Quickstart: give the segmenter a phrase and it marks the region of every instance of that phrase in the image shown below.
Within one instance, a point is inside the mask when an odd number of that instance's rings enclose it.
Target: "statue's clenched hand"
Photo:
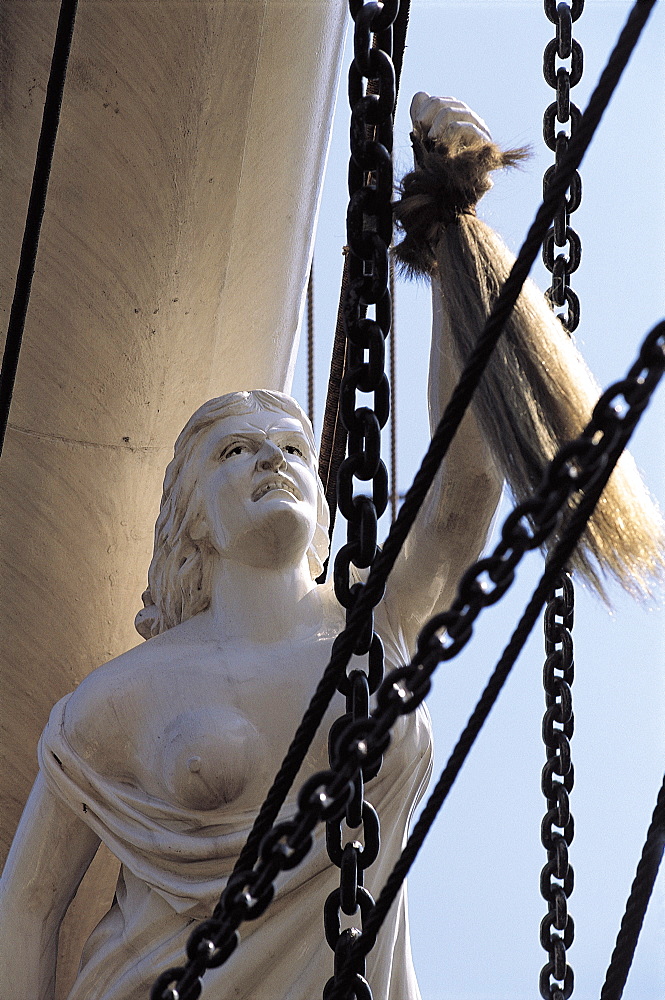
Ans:
[[[485,122],[464,103],[452,97],[433,97],[425,92],[419,92],[412,99],[410,113],[414,131],[419,138],[437,142],[454,140],[458,143],[470,147],[492,142],[491,134]]]

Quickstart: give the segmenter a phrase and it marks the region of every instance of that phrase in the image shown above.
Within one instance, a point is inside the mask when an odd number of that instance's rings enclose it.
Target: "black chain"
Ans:
[[[571,687],[574,675],[572,627],[574,612],[574,594],[572,581],[568,573],[561,573],[546,606],[544,626],[546,659],[544,667],[543,680],[546,696],[546,709],[543,721],[543,738],[547,753],[547,760],[542,772],[542,791],[547,801],[547,811],[541,827],[541,841],[547,852],[547,863],[541,871],[541,893],[548,903],[548,912],[541,923],[539,941],[550,957],[540,974],[540,992],[544,1000],[568,1000],[572,993],[574,983],[573,972],[566,960],[566,952],[572,943],[574,935],[574,923],[568,913],[567,902],[574,886],[574,873],[568,859],[569,849],[575,831],[569,804],[569,794],[573,787],[574,775],[569,742],[574,728]]]
[[[349,98],[351,113],[347,235],[349,278],[343,305],[344,328],[347,341],[347,366],[340,390],[340,416],[348,435],[348,457],[341,463],[337,478],[337,503],[347,522],[347,541],[336,557],[334,569],[335,595],[350,616],[363,586],[351,583],[350,568],[367,569],[377,552],[377,521],[388,504],[388,476],[380,454],[381,430],[389,417],[389,384],[385,372],[385,341],[390,329],[389,249],[393,231],[392,208],[393,179],[392,164],[393,118],[396,95],[392,51],[392,26],[399,9],[399,0],[383,3],[350,1],[349,6],[354,22],[354,59],[349,71]],[[350,968],[348,947],[360,936],[364,919],[374,905],[374,899],[364,886],[364,872],[378,857],[380,837],[378,815],[364,796],[364,782],[375,776],[381,765],[381,756],[360,768],[353,781],[353,794],[343,815],[327,820],[326,843],[330,860],[340,868],[340,886],[327,897],[323,914],[326,940],[335,953],[334,973],[325,986],[324,999],[335,986],[351,999],[371,1000],[372,993],[365,977],[364,955]],[[353,653],[367,657],[367,672],[358,668],[341,678],[337,688],[346,698],[346,713],[330,728],[329,759],[332,770],[338,766],[337,739],[349,724],[360,725],[369,718],[370,700],[384,678],[383,642],[374,630],[373,609],[368,609]],[[372,483],[372,496],[354,494],[354,479]],[[358,405],[357,392],[373,393],[373,408]],[[356,917],[361,926],[342,929],[342,914]],[[353,834],[345,843],[343,825]],[[368,307],[373,307],[374,317],[367,317]]]
[[[540,940],[550,959],[540,972],[540,991],[545,1000],[566,1000],[572,994],[574,982],[572,969],[566,963],[566,950],[573,941],[574,925],[567,911],[567,899],[573,887],[573,870],[568,863],[568,849],[574,831],[567,798],[574,782],[569,742],[573,726],[572,705],[573,653],[572,626],[574,597],[572,581],[567,573],[561,573],[545,611],[545,642],[547,658],[544,669],[546,708],[543,724],[543,736],[548,758],[542,773],[541,788],[548,802],[541,832],[542,843],[548,853],[548,861],[541,874],[541,892],[548,903],[548,913],[541,923]],[[543,66],[544,79],[556,92],[556,101],[546,109],[543,122],[544,141],[555,154],[555,163],[544,174],[543,189],[545,194],[582,115],[570,98],[571,88],[579,83],[583,70],[583,51],[578,41],[573,38],[573,24],[583,13],[584,0],[574,0],[570,3],[544,0],[546,17],[556,26],[555,38],[545,47]],[[575,171],[565,199],[561,204],[543,243],[543,260],[553,277],[547,296],[553,307],[567,307],[557,315],[569,333],[576,329],[580,318],[580,300],[570,285],[570,275],[578,268],[581,258],[580,238],[570,224],[570,216],[580,205],[582,191],[580,173]],[[569,136],[562,128],[555,133],[555,123],[569,126]],[[556,67],[556,58],[571,63]],[[563,251],[555,254],[555,246]]]
[[[661,322],[644,340],[638,358],[625,379],[612,385],[598,400],[590,422],[578,439],[563,447],[548,466],[538,491],[509,515],[503,526],[501,540],[490,557],[478,561],[464,574],[450,610],[432,619],[420,633],[417,654],[409,665],[393,670],[378,687],[376,707],[364,721],[348,722],[336,741],[334,769],[316,773],[299,790],[296,816],[272,827],[261,843],[258,861],[251,870],[233,873],[210,919],[198,925],[187,943],[187,965],[164,971],[152,988],[150,1000],[197,1000],[202,990],[201,977],[207,968],[223,965],[239,942],[237,929],[243,921],[258,918],[273,900],[275,875],[300,863],[312,847],[312,832],[320,820],[341,820],[353,798],[359,773],[375,766],[390,743],[390,730],[399,716],[414,711],[428,692],[436,665],[458,654],[472,635],[473,623],[483,607],[495,603],[511,584],[516,566],[526,551],[538,547],[557,525],[574,491],[593,491],[594,484],[615,463],[665,370],[665,322]],[[342,985],[348,961],[354,973],[360,943],[364,955],[370,950],[376,932],[363,930],[361,943],[358,930],[338,952]],[[359,988],[355,1000],[367,998]]]
[[[578,41],[572,37],[572,24],[581,16],[585,0],[572,0],[572,4],[545,0],[545,12],[549,20],[556,25],[556,35],[547,45],[544,52],[543,71],[546,82],[556,91],[556,101],[549,105],[544,114],[543,125],[544,140],[550,149],[555,152],[555,163],[546,171],[543,181],[544,196],[556,170],[563,157],[581,116],[580,110],[570,99],[570,89],[579,83],[583,70],[583,50]],[[581,246],[577,234],[570,225],[570,215],[580,206],[582,191],[580,174],[576,171],[572,179],[565,201],[561,204],[543,244],[543,261],[552,275],[552,283],[546,294],[553,307],[566,307],[566,312],[557,314],[568,331],[573,332],[579,324],[580,306],[578,296],[570,286],[569,277],[578,268],[581,257]],[[570,67],[563,65],[556,67],[556,59],[570,61]],[[569,133],[561,129],[555,131],[556,123],[569,126]],[[555,256],[555,246],[560,252]]]

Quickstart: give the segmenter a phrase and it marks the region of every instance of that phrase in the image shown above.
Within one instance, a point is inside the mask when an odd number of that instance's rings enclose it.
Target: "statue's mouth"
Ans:
[[[270,492],[277,491],[283,491],[288,493],[298,501],[302,501],[302,495],[294,483],[287,479],[280,477],[276,477],[266,480],[258,486],[252,494],[251,498],[254,503],[259,500]]]

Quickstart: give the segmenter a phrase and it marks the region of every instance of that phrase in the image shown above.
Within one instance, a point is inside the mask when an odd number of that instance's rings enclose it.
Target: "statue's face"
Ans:
[[[262,410],[253,413],[224,417],[209,430],[202,447],[199,475],[199,490],[202,500],[202,522],[196,529],[201,536],[205,534],[220,555],[252,565],[267,566],[299,561],[307,551],[316,530],[317,514],[317,475],[315,459],[298,418],[272,411]]]

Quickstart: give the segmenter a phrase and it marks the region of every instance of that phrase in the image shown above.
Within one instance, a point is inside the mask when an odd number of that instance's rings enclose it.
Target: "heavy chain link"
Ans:
[[[573,734],[574,723],[571,687],[574,675],[572,627],[574,612],[574,592],[569,573],[561,573],[546,606],[544,625],[546,659],[543,674],[546,702],[542,732],[548,758],[542,772],[541,787],[547,802],[547,811],[541,826],[541,841],[547,852],[547,863],[541,871],[541,893],[548,903],[548,913],[541,922],[540,939],[543,948],[548,952],[549,960],[540,972],[540,994],[546,1000],[568,1000],[574,989],[573,971],[566,961],[566,951],[573,942],[574,926],[566,906],[574,884],[574,873],[567,857],[574,833],[574,826],[569,804],[569,794],[575,781],[569,742]]]
[[[543,72],[546,81],[556,92],[556,100],[545,110],[543,122],[544,141],[555,154],[555,163],[546,171],[543,181],[543,190],[545,194],[556,169],[564,155],[581,116],[580,110],[570,99],[571,89],[579,83],[583,70],[583,51],[578,41],[572,37],[572,26],[582,13],[585,0],[574,0],[570,3],[545,0],[545,12],[549,20],[556,25],[556,36],[548,43],[544,51]],[[566,307],[566,311],[557,314],[568,331],[572,332],[579,325],[580,307],[578,296],[570,286],[569,277],[578,268],[581,257],[581,247],[578,235],[570,225],[570,215],[580,206],[582,191],[580,174],[576,170],[564,202],[558,211],[543,243],[543,261],[552,275],[552,283],[546,294],[553,308]],[[556,122],[570,128],[568,133],[562,129],[556,130]],[[570,64],[556,66],[557,58]]]
[[[392,208],[393,179],[392,164],[393,118],[396,94],[392,52],[392,25],[399,10],[399,0],[379,3],[350,0],[349,6],[354,22],[354,59],[349,72],[349,98],[351,113],[347,235],[349,278],[343,310],[347,349],[347,367],[340,390],[340,416],[348,435],[348,456],[341,464],[337,479],[337,503],[347,522],[347,541],[334,560],[335,595],[350,616],[363,585],[351,582],[351,565],[364,570],[371,565],[377,550],[377,522],[388,502],[388,476],[380,454],[381,430],[389,417],[389,384],[385,372],[385,341],[390,329],[389,251],[393,231]],[[349,948],[362,932],[362,924],[375,901],[364,886],[364,872],[377,858],[380,840],[378,815],[364,796],[364,782],[375,776],[381,765],[381,755],[355,773],[352,796],[343,815],[327,821],[326,840],[329,857],[340,869],[340,887],[328,896],[323,913],[326,940],[335,953],[334,973],[325,986],[324,999],[336,985],[349,999],[371,1000],[371,989],[365,978],[364,956],[350,969],[348,960]],[[338,766],[337,738],[348,725],[361,725],[369,718],[370,700],[383,679],[383,645],[375,630],[371,608],[353,652],[367,658],[367,670],[356,669],[342,678],[337,689],[346,697],[346,713],[331,727],[328,756],[332,770]],[[354,493],[354,479],[371,483],[371,496]],[[373,407],[358,406],[358,392],[373,394]],[[354,918],[361,925],[342,929],[343,915]],[[368,307],[373,308],[374,317],[367,317]]]

